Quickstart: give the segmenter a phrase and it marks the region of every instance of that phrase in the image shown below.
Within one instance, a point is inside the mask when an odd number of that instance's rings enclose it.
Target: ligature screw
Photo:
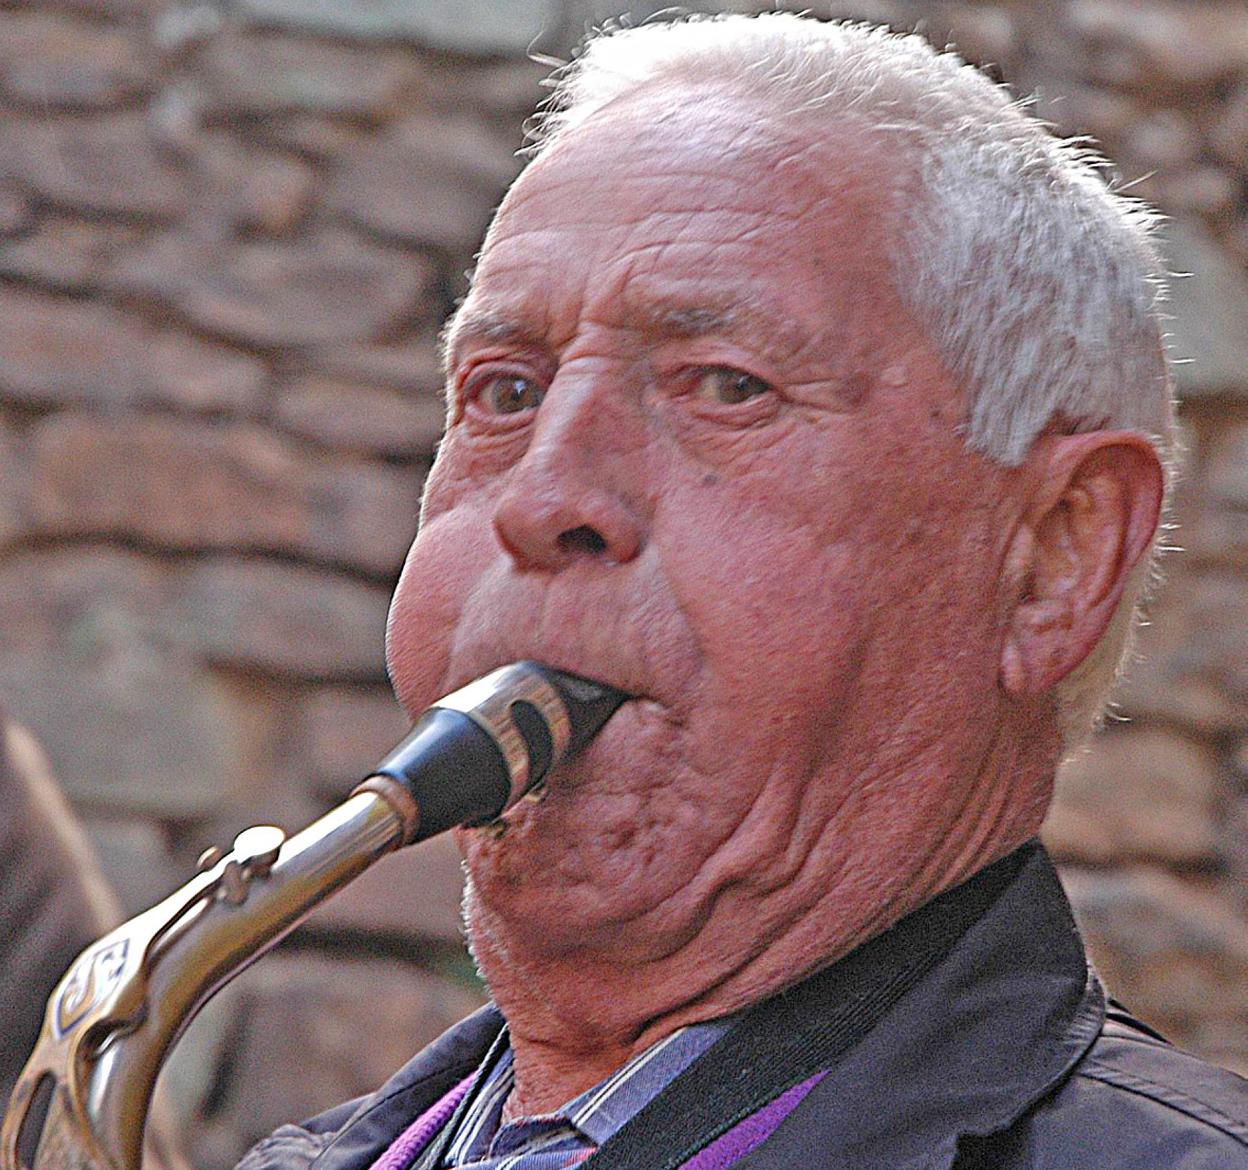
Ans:
[[[246,829],[235,838],[233,849],[229,855],[222,855],[217,860],[226,860],[215,890],[218,899],[232,905],[240,905],[246,900],[249,882],[254,878],[267,876],[278,857],[286,838],[285,832],[278,827],[261,825]]]
[[[286,834],[281,828],[270,825],[259,825],[243,830],[235,839],[231,855],[246,869],[248,876],[265,876],[279,857],[280,850],[286,839]]]

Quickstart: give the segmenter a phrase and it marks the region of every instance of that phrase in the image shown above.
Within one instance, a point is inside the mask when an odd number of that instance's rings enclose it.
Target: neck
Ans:
[[[551,952],[537,923],[511,920],[476,897],[470,884],[467,906],[473,952],[510,1030],[517,1082],[507,1109],[513,1117],[554,1111],[681,1026],[735,1012],[769,998],[852,951],[936,895],[956,885],[1035,835],[1047,807],[1058,752],[1051,736],[1044,735],[1044,749],[1014,726],[1009,734],[997,735],[971,776],[959,779],[957,807],[932,806],[921,818],[928,824],[920,844],[897,826],[887,802],[874,800],[870,808],[845,808],[845,823],[828,822],[822,855],[837,859],[837,864],[810,868],[779,889],[761,894],[744,883],[718,889],[697,918],[697,929],[667,954],[637,953],[632,940],[649,935],[647,916],[621,926],[616,944]],[[950,786],[932,782],[932,768],[925,767],[897,786],[911,793],[947,793]],[[867,792],[881,781],[873,776],[854,787]]]

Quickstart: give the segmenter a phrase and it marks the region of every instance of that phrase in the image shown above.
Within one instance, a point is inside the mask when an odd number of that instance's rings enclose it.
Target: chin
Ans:
[[[500,837],[489,830],[459,830],[458,839],[470,879],[464,905],[470,934],[508,939],[509,950],[517,944],[534,956],[551,958],[575,953],[608,952],[621,962],[649,961],[669,952],[695,932],[700,921],[694,883],[698,867],[690,850],[649,847],[654,839],[636,824],[636,799],[622,795],[610,798],[620,812],[616,819],[602,813],[603,802],[585,787],[571,792],[553,792],[543,804],[523,803],[508,814],[506,830]]]

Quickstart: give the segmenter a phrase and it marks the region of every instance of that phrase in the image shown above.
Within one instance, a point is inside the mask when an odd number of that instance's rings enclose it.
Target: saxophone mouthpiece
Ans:
[[[602,683],[525,660],[502,668],[441,699],[420,716],[408,737],[378,765],[360,787],[387,795],[404,808],[406,845],[459,825],[477,826],[491,823],[542,782],[550,768],[584,748],[631,695]]]

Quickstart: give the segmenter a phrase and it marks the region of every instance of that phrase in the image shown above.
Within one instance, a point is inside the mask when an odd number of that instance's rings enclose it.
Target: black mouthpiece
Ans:
[[[572,727],[571,739],[565,751],[566,756],[580,751],[590,742],[615,711],[633,696],[615,688],[572,674],[529,663],[533,668],[540,671],[559,692],[564,701]]]
[[[612,687],[529,661],[502,668],[446,697],[420,716],[408,737],[378,765],[363,787],[377,788],[373,781],[381,776],[397,783],[415,802],[417,816],[412,819],[407,844],[459,825],[480,825],[495,819],[542,780],[551,766],[583,749],[629,695]]]

